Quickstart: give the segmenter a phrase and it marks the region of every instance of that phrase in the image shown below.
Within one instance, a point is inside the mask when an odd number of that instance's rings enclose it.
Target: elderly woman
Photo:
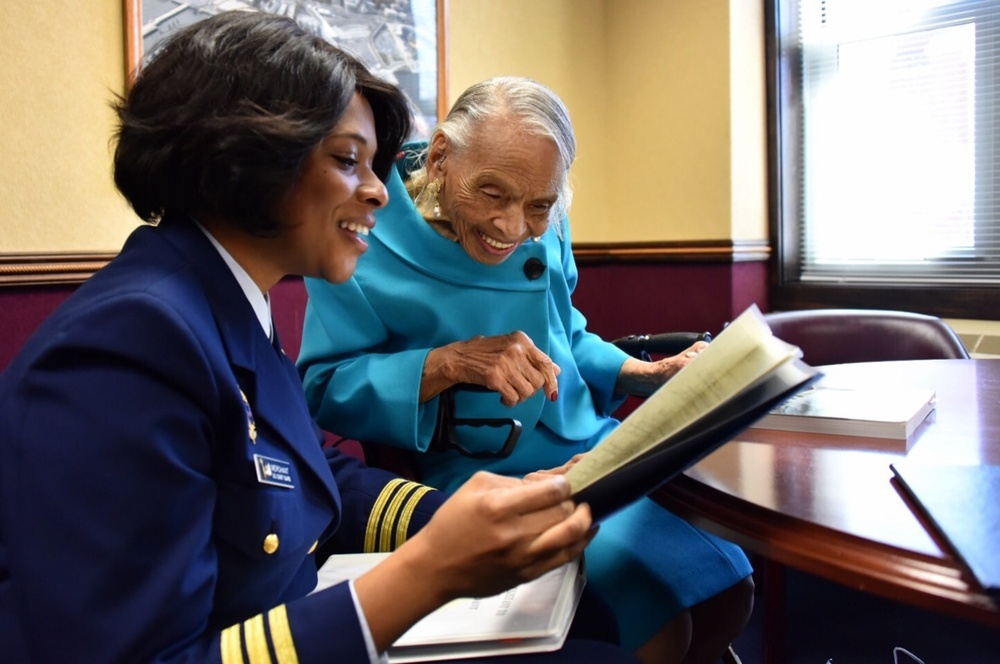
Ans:
[[[407,147],[389,179],[390,204],[375,215],[378,223],[368,237],[370,251],[352,279],[337,285],[307,279],[309,298],[300,363],[309,405],[320,424],[346,436],[385,443],[416,453],[422,480],[445,490],[455,488],[481,468],[513,477],[562,463],[598,444],[619,423],[610,415],[628,394],[647,395],[678,371],[701,346],[653,363],[634,359],[586,330],[584,317],[570,302],[577,278],[565,212],[571,199],[567,176],[575,157],[575,139],[566,108],[551,90],[524,78],[496,78],[472,86],[459,99],[425,145]],[[752,606],[751,567],[739,547],[700,531],[645,498],[604,522],[587,555],[589,578],[617,612],[624,642],[648,661],[714,662],[744,626]],[[487,428],[458,428],[450,441],[435,440],[440,406],[447,389],[464,382],[490,390],[458,392],[453,398],[456,418],[517,418],[524,427],[514,450],[503,450],[503,434]]]
[[[591,534],[589,511],[572,505],[564,478],[525,482],[480,472],[451,497],[363,465],[356,459],[321,447],[322,437],[309,414],[298,376],[273,336],[267,290],[288,273],[340,281],[350,278],[377,210],[387,203],[385,180],[411,121],[401,91],[375,78],[360,63],[286,19],[252,11],[217,14],[178,33],[142,72],[117,109],[120,121],[114,166],[116,183],[146,225],[135,230],[117,258],[80,288],[34,335],[0,380],[0,637],[4,662],[380,662],[382,652],[417,620],[454,597],[497,593],[580,555]],[[318,552],[361,551],[378,523],[394,516],[384,544],[397,550],[360,578],[316,592]],[[570,642],[563,652],[527,657],[538,662],[635,661],[607,643]]]

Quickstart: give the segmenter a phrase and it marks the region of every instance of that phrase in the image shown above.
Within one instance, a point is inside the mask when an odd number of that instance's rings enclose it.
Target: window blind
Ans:
[[[849,282],[1000,284],[1000,188],[998,168],[1000,116],[1000,3],[996,0],[798,0],[802,81],[800,229],[801,277],[802,282]]]

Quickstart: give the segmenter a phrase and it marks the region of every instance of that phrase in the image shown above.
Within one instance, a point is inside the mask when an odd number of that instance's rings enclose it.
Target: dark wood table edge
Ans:
[[[994,627],[1000,628],[1000,606],[974,587],[967,571],[953,558],[936,558],[881,545],[776,512],[742,500],[681,474],[652,494],[654,501],[697,526],[740,545],[745,549],[773,561],[834,582],[896,601]]]

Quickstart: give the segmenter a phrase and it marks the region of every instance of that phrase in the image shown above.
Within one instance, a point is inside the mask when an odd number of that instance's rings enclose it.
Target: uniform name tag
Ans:
[[[258,481],[262,483],[285,488],[294,488],[291,473],[291,465],[289,462],[254,454],[255,467]]]

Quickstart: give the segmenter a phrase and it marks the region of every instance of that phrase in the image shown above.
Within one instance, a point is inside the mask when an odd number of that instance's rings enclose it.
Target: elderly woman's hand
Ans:
[[[542,389],[546,397],[554,401],[558,393],[557,375],[562,371],[546,354],[539,350],[528,336],[519,330],[503,335],[486,337],[480,336],[433,349],[428,355],[423,370],[419,400],[423,403],[456,384],[469,383],[483,386],[499,393],[502,404],[512,406],[521,403]]]
[[[621,368],[616,385],[616,393],[625,394],[640,396],[648,396],[695,358],[709,344],[699,340],[679,354],[653,362],[647,362],[632,358],[627,359]]]
[[[553,468],[534,471],[524,476],[524,481],[535,481],[548,478],[555,474],[564,475],[574,466],[585,457],[586,453],[579,453],[571,457],[567,462],[560,466]]]

